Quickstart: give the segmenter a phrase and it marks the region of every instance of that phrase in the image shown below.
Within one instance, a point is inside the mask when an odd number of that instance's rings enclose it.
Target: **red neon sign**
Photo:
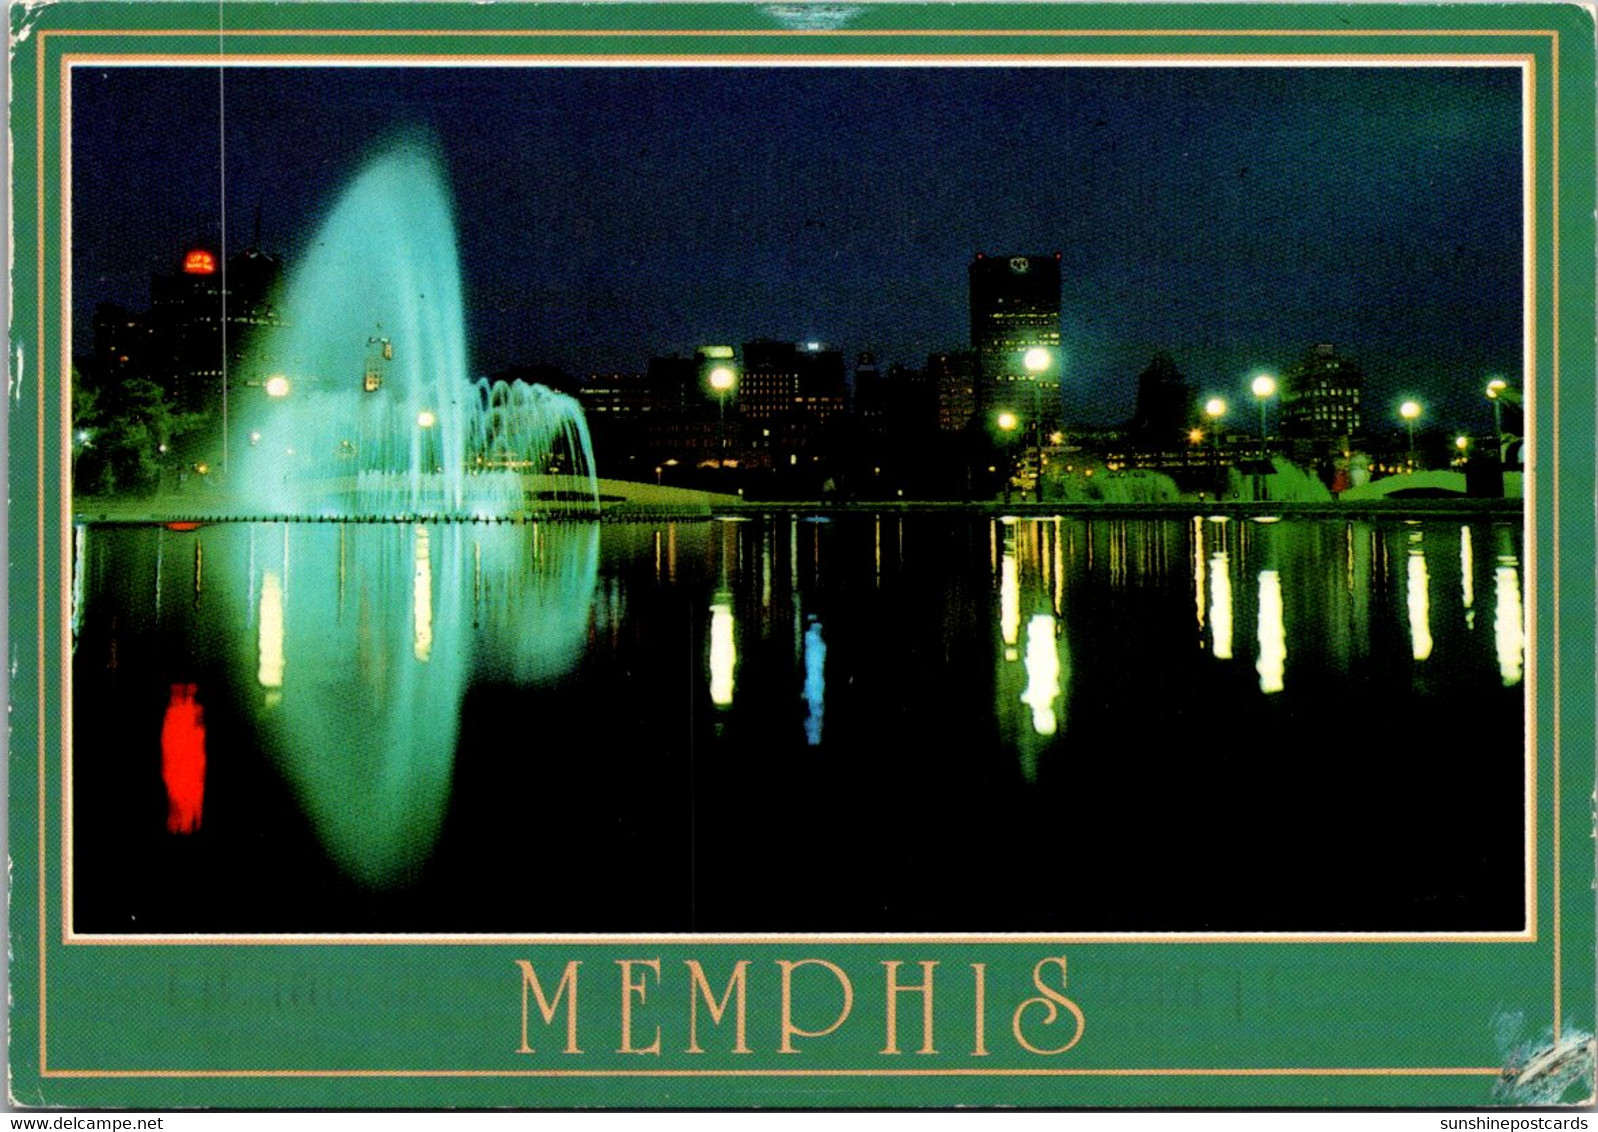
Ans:
[[[214,256],[212,252],[200,249],[188,251],[184,259],[183,272],[189,274],[213,274],[216,269]]]

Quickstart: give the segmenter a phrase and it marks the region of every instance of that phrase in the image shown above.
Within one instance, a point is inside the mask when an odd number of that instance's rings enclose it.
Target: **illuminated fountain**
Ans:
[[[229,430],[234,496],[246,513],[291,516],[392,518],[501,518],[536,510],[593,514],[599,505],[590,438],[581,409],[575,399],[540,386],[468,378],[460,270],[450,194],[431,146],[414,138],[397,141],[375,157],[352,182],[312,242],[284,297],[282,326],[267,329],[252,348],[261,371],[236,391]]]

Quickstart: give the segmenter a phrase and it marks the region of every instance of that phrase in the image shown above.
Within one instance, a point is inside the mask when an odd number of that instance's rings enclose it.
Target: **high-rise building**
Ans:
[[[262,378],[274,361],[264,353],[269,339],[266,329],[282,324],[275,300],[281,273],[280,261],[252,245],[223,261],[212,251],[196,247],[185,253],[176,273],[151,276],[151,374],[185,411],[214,412],[221,406],[224,376],[231,387]]]
[[[977,411],[977,392],[978,378],[977,357],[974,352],[956,351],[928,355],[924,372],[926,381],[933,391],[936,404],[937,430],[943,433],[959,433]]]
[[[1309,442],[1309,446],[1327,453],[1340,448],[1362,433],[1361,403],[1364,375],[1359,366],[1338,353],[1332,344],[1318,344],[1284,375],[1281,394],[1283,436],[1295,441]]]
[[[792,466],[819,461],[824,452],[826,437],[845,412],[847,394],[843,353],[818,343],[796,343],[760,339],[744,344],[737,400],[739,414],[746,423],[750,446],[758,462]]]
[[[1051,428],[1060,416],[1060,323],[1061,289],[1060,254],[989,256],[979,252],[968,268],[972,347],[978,362],[977,410],[982,413],[1005,407],[1026,418],[1032,428]]]

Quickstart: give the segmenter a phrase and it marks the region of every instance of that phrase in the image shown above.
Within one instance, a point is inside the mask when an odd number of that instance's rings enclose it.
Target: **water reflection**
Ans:
[[[206,770],[205,732],[202,710],[197,700],[198,687],[193,684],[173,684],[161,729],[162,777],[168,800],[166,827],[169,833],[190,834],[199,829],[202,819]]]
[[[1523,611],[1517,558],[1512,555],[1500,555],[1495,570],[1495,616],[1494,625],[1495,647],[1502,684],[1506,687],[1518,684],[1522,680],[1524,646]]]
[[[1228,552],[1223,549],[1212,554],[1210,577],[1211,581],[1211,602],[1210,617],[1213,656],[1218,659],[1231,659],[1233,655],[1232,647],[1233,629],[1232,592]]]
[[[413,614],[414,636],[413,652],[416,660],[425,663],[430,657],[433,637],[432,628],[432,577],[429,535],[425,527],[417,526],[415,530],[415,567],[413,579]]]
[[[1061,666],[1056,646],[1056,620],[1051,614],[1041,613],[1032,616],[1028,623],[1025,665],[1028,683],[1020,699],[1032,710],[1032,728],[1039,736],[1053,736],[1058,729],[1058,719],[1053,702],[1061,696]]]
[[[1259,575],[1258,616],[1258,630],[1259,657],[1256,665],[1261,692],[1269,694],[1283,691],[1286,647],[1281,580],[1278,570],[1262,570]]]
[[[822,742],[825,704],[825,676],[826,646],[820,621],[812,616],[804,637],[804,660],[805,670],[804,695],[807,711],[805,723],[806,740],[809,745],[816,746]]]
[[[158,876],[164,864],[138,856],[139,827],[193,859],[219,853],[215,883],[265,849],[284,875],[256,866],[252,883],[321,905],[319,928],[346,927],[337,892],[417,910],[419,930],[598,930],[600,873],[651,845],[664,874],[698,883],[698,910],[760,887],[739,872],[762,831],[833,806],[837,861],[800,865],[780,890],[802,900],[825,865],[839,875],[913,831],[882,807],[916,761],[914,827],[971,828],[966,849],[1003,844],[1046,855],[1050,822],[1089,796],[1098,835],[1126,822],[1208,876],[1227,872],[1217,822],[1243,829],[1280,798],[1254,793],[1233,737],[1286,726],[1304,756],[1286,771],[1324,850],[1305,849],[1287,824],[1251,831],[1302,854],[1355,852],[1327,830],[1408,828],[1393,813],[1428,813],[1439,776],[1418,762],[1378,795],[1361,786],[1370,766],[1327,785],[1324,773],[1365,743],[1384,767],[1393,752],[1480,746],[1483,765],[1512,760],[1519,743],[1525,651],[1518,531],[1484,524],[1284,521],[1267,525],[1193,520],[890,518],[813,523],[788,514],[737,523],[470,525],[219,525],[194,532],[93,528],[74,540],[76,764],[83,838],[111,829],[77,856],[88,892],[116,892],[122,855]],[[487,886],[520,850],[572,862],[566,919],[541,895],[521,921],[478,922],[468,892],[515,920]],[[928,885],[926,917],[896,919],[879,898],[790,923],[776,902],[757,921],[794,929],[1050,929],[941,915],[946,886]],[[1494,548],[1494,645],[1470,631],[1475,547]],[[629,919],[631,902],[603,925],[636,930],[713,930],[690,916]],[[857,787],[845,798],[792,772],[817,760],[850,773]],[[1346,730],[1348,703],[1368,701],[1394,733],[1357,738]],[[146,756],[127,758],[115,720],[139,719]],[[115,819],[112,799],[164,795],[164,806]],[[1256,626],[1254,670],[1231,659]],[[937,839],[922,842],[944,876],[953,866]],[[1010,876],[987,869],[982,893],[1008,891]],[[1136,892],[1138,876],[1119,874],[1102,890]],[[1454,792],[1434,808],[1441,815],[1475,803]],[[1499,830],[1513,814],[1449,826]],[[1385,876],[1372,849],[1361,875]],[[730,912],[714,930],[749,928]],[[683,815],[698,805],[691,846]],[[1428,679],[1409,680],[1424,653]]]
[[[709,691],[712,702],[720,708],[732,705],[734,690],[734,672],[736,663],[735,624],[730,595],[723,591],[718,593],[716,601],[710,607],[711,614],[709,652]]]
[[[1413,659],[1422,662],[1430,657],[1433,647],[1433,641],[1430,626],[1430,587],[1421,532],[1412,532],[1410,536],[1410,544],[1407,558],[1406,599]]]

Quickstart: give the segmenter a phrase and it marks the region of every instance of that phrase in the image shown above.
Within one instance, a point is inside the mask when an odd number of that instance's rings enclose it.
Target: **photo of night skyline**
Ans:
[[[643,372],[647,359],[713,342],[807,341],[909,367],[969,344],[965,268],[974,254],[1060,253],[1061,380],[1066,420],[1106,426],[1130,416],[1138,373],[1164,350],[1201,393],[1241,391],[1250,373],[1287,367],[1314,343],[1333,343],[1363,365],[1373,404],[1414,396],[1448,429],[1481,428],[1487,375],[1518,375],[1522,365],[1523,203],[1521,73],[1512,67],[807,67],[691,66],[544,68],[82,68],[74,74],[74,350],[87,354],[96,304],[146,305],[150,281],[191,245],[222,247],[224,182],[228,252],[259,239],[292,277],[323,214],[363,160],[399,131],[433,136],[453,189],[473,373],[547,364],[582,382],[590,374]]]

